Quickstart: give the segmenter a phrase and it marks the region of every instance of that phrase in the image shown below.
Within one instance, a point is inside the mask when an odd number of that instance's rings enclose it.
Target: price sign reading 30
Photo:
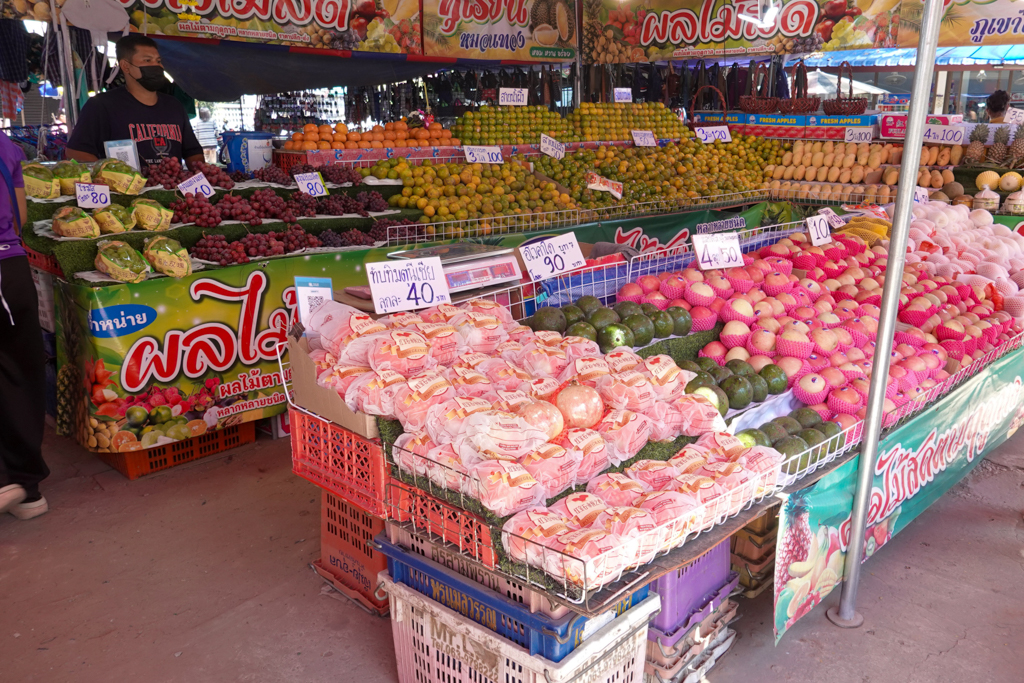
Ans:
[[[716,233],[714,234],[696,234],[692,236],[692,240],[699,267],[703,270],[714,269],[719,269],[743,266],[743,255],[740,249],[738,235],[734,233]]]

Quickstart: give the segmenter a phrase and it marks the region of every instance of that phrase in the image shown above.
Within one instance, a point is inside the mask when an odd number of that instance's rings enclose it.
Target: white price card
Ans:
[[[841,229],[845,227],[845,223],[830,207],[824,207],[819,209],[817,213],[825,217],[832,228],[837,229]]]
[[[919,203],[928,203],[930,200],[930,194],[928,189],[916,186],[914,190],[914,194],[913,201]]]
[[[325,187],[323,178],[320,172],[314,172],[312,173],[298,174],[294,177],[300,191],[314,197],[326,196],[329,194]]]
[[[295,276],[295,283],[296,298],[299,310],[299,319],[302,326],[307,326],[310,315],[321,305],[326,301],[333,300],[332,278],[316,278]]]
[[[743,266],[743,257],[740,247],[737,233],[714,233],[710,234],[696,234],[692,236],[692,240],[699,267],[703,270],[714,269],[720,269]]]
[[[705,144],[709,144],[716,141],[731,142],[731,135],[728,126],[712,126],[708,127],[699,127],[695,128],[695,135]]]
[[[381,314],[425,308],[451,302],[447,280],[439,257],[379,262],[365,264],[369,284],[375,312]]]
[[[870,143],[874,138],[874,128],[870,127],[847,127],[845,130],[845,137],[844,141],[848,143],[850,142],[859,143],[865,142]]]
[[[586,176],[586,181],[588,189],[610,192],[616,199],[621,199],[624,187],[621,182],[614,181],[598,175],[592,172],[588,172]]]
[[[203,195],[210,198],[215,192],[203,173],[200,172],[177,185],[177,188],[184,194]]]
[[[468,163],[476,163],[499,164],[503,163],[503,158],[501,149],[497,146],[463,146],[463,151]]]
[[[806,218],[805,222],[807,226],[810,239],[813,246],[821,246],[832,242],[829,220],[825,215],[814,215]]]
[[[557,159],[563,159],[565,154],[565,145],[551,137],[541,133],[540,144],[540,149],[542,153]]]
[[[635,146],[652,147],[656,147],[657,143],[654,135],[652,131],[640,130],[632,130],[631,132]]]
[[[960,125],[954,126],[946,126],[930,124],[926,124],[923,136],[923,142],[929,144],[939,144],[958,145],[963,143],[964,139],[964,126]]]
[[[528,103],[528,88],[499,88],[499,105],[506,106],[526,106]]]
[[[632,88],[614,88],[614,102],[621,102],[630,103],[633,101]]]
[[[1013,108],[1011,107],[1006,110],[1004,118],[1004,123],[1012,125],[1019,125],[1024,123],[1024,110]]]
[[[520,246],[519,250],[531,279],[537,281],[554,277],[562,273],[583,267],[586,263],[574,232],[569,232],[559,236]]]
[[[110,190],[109,186],[102,184],[75,183],[77,204],[81,208],[104,208],[110,205]]]

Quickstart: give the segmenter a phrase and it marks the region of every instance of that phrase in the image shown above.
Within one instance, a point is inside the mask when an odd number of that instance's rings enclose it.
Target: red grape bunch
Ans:
[[[315,217],[317,214],[317,209],[318,203],[316,198],[300,190],[293,193],[286,204],[295,216],[310,217]]]
[[[362,203],[345,193],[338,193],[319,198],[319,207],[318,211],[320,214],[338,216],[349,214],[357,214],[364,217],[369,216]]]
[[[217,204],[218,209],[220,210],[222,218],[228,220],[236,220],[249,223],[250,225],[257,226],[262,224],[262,220],[257,214],[247,199],[233,194],[227,194]]]
[[[357,185],[362,182],[362,174],[353,167],[338,163],[323,166],[319,169],[325,181],[331,183],[338,185],[349,183]]]
[[[256,233],[250,233],[243,237],[240,242],[247,255],[251,258],[266,257],[285,254],[285,244],[277,239],[277,233],[272,231],[264,234]]]
[[[188,192],[185,197],[172,202],[169,207],[174,211],[172,222],[177,223],[193,223],[199,227],[208,228],[215,227],[221,223],[222,217],[220,209],[210,203],[208,198],[201,194],[197,195]]]
[[[296,175],[316,172],[317,170],[315,167],[309,164],[297,164],[289,168],[288,173],[294,178]]]
[[[321,242],[316,236],[306,232],[299,224],[292,224],[287,226],[286,232],[278,234],[279,239],[283,240],[286,252],[291,253],[303,249],[321,247]]]
[[[379,192],[374,191],[364,192],[357,193],[356,199],[361,203],[367,211],[374,212],[380,212],[387,211],[389,207],[388,203]]]
[[[252,174],[245,171],[239,170],[231,173],[230,174],[231,179],[237,183],[240,182],[244,182],[252,179]]]
[[[336,233],[331,229],[327,229],[320,233],[319,239],[323,246],[332,247],[363,246],[373,246],[374,242],[373,238],[357,229],[352,229],[346,232],[340,234]]]
[[[179,159],[175,157],[163,157],[159,164],[147,166],[144,174],[147,179],[146,186],[150,187],[161,186],[167,190],[172,190],[191,175],[184,167]]]
[[[229,243],[224,235],[207,235],[197,241],[191,252],[193,256],[199,259],[216,263],[223,266],[248,263],[249,259],[241,242],[237,241]]]
[[[286,172],[276,165],[271,165],[261,169],[256,169],[253,173],[254,177],[261,182],[281,184],[282,185],[291,185],[294,181]]]
[[[203,173],[210,185],[219,187],[230,190],[234,187],[234,182],[224,169],[219,166],[198,162],[194,165],[196,173]]]
[[[284,199],[277,195],[272,189],[264,188],[255,191],[250,197],[249,202],[256,214],[261,218],[275,218],[290,222],[295,222],[294,212],[287,205]]]

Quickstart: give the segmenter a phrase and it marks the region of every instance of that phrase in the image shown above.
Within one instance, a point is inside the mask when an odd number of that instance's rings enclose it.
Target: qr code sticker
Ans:
[[[320,296],[307,296],[307,303],[308,309],[311,313],[314,311],[325,302],[324,297]]]

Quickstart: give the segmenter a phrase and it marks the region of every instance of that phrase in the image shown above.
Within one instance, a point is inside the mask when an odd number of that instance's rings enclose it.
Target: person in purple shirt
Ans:
[[[21,230],[28,218],[21,164],[25,154],[0,130],[0,513],[9,512],[19,519],[30,519],[48,512],[48,503],[39,490],[39,485],[50,473],[41,455],[45,408],[45,361],[36,292],[26,253],[21,242]]]

